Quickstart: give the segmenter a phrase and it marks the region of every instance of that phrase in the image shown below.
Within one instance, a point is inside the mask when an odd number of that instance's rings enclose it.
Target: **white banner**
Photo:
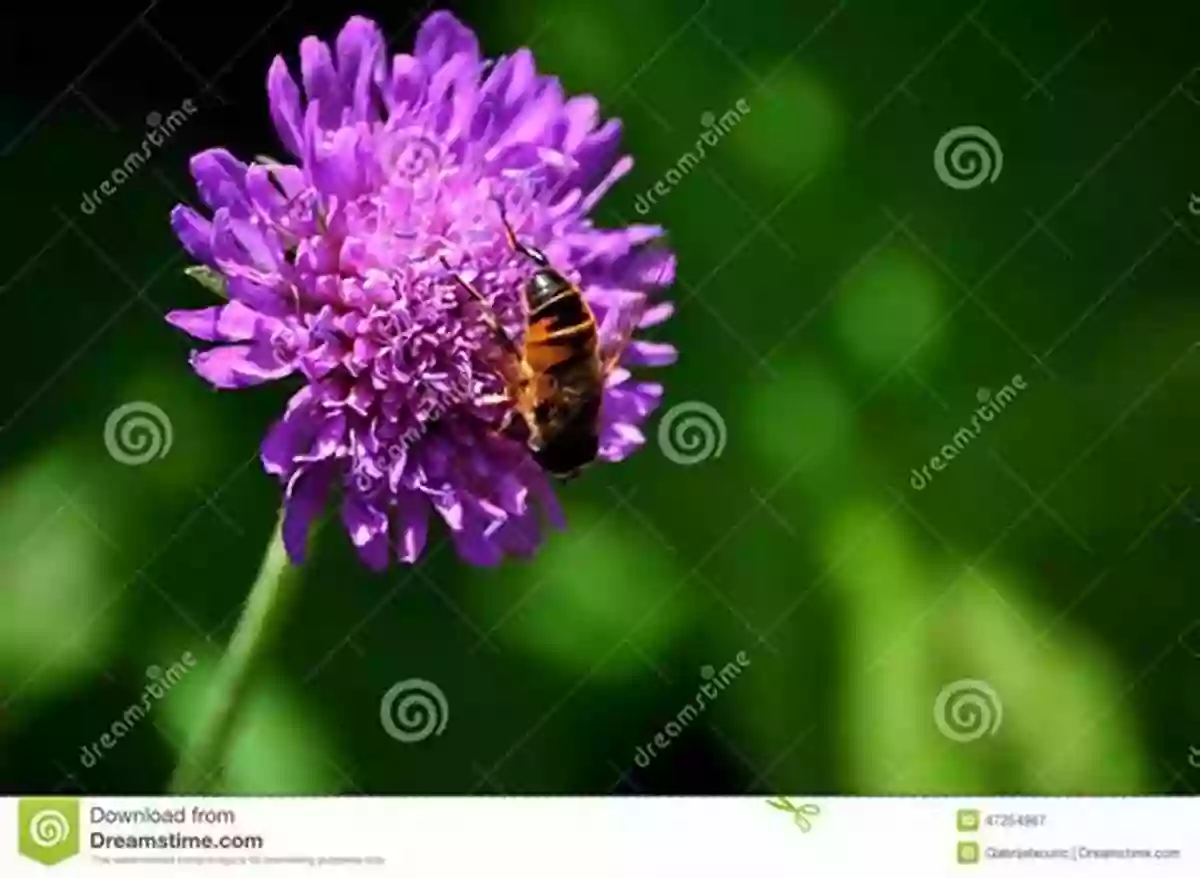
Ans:
[[[1200,798],[891,798],[879,799],[790,796],[768,800],[754,797],[523,798],[60,798],[0,799],[0,818],[12,828],[0,857],[0,876],[62,875],[163,876],[270,874],[280,876],[322,874],[332,875],[622,878],[627,876],[765,878],[783,875],[909,875],[924,878],[986,870],[1018,875],[1200,876]]]

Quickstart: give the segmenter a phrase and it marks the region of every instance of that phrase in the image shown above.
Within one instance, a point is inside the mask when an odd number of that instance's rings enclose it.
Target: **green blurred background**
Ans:
[[[357,563],[340,528],[323,531],[277,653],[255,687],[224,777],[235,793],[765,793],[945,794],[1196,793],[1200,779],[1200,515],[1198,477],[1200,219],[1188,209],[1200,182],[1199,16],[1172,2],[730,2],[543,0],[518,7],[455,5],[491,56],[531,44],[541,67],[623,119],[636,168],[603,202],[602,223],[663,222],[680,254],[677,315],[655,333],[681,348],[645,450],[623,465],[599,468],[562,491],[571,524],[531,564],[471,570],[438,538],[421,566],[373,576]],[[161,792],[195,721],[273,525],[279,489],[257,464],[258,442],[290,391],[281,387],[215,394],[187,369],[187,340],[161,320],[165,309],[205,305],[205,293],[185,278],[166,220],[170,205],[190,195],[186,157],[210,145],[272,153],[262,85],[269,60],[310,32],[330,37],[350,12],[372,14],[407,49],[422,10],[296,4],[229,15],[162,2],[147,13],[104,11],[48,42],[26,18],[1,108],[5,209],[0,305],[7,330],[0,404],[0,785],[4,791]],[[436,684],[450,707],[444,732],[415,744],[394,740],[380,726],[380,698],[406,678]],[[108,414],[132,400],[157,405],[172,426],[169,453],[140,467],[114,461],[102,439]],[[932,160],[941,135],[963,124],[986,127],[1004,154],[999,177],[967,190],[942,183]],[[140,140],[147,112],[169,113],[192,96],[202,110],[91,216],[77,205]],[[727,437],[721,455],[681,466],[662,453],[656,432],[662,412],[687,401],[710,406]],[[1018,376],[1028,387],[921,491],[910,476],[970,421],[978,396]],[[702,113],[722,115],[743,99],[751,111],[643,218],[634,204],[700,137]],[[147,669],[177,662],[189,650],[198,663],[94,766],[80,757],[146,691]],[[751,664],[646,767],[634,755],[697,696],[704,666],[722,666],[744,650]],[[961,679],[986,684],[990,725],[956,739],[934,720],[940,694]]]

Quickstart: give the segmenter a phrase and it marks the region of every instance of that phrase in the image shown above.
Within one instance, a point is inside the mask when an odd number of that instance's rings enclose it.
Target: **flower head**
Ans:
[[[364,562],[377,569],[421,556],[434,512],[446,523],[461,557],[475,564],[496,564],[507,554],[529,555],[539,545],[543,521],[563,523],[551,486],[520,438],[500,430],[507,404],[493,401],[504,392],[484,315],[441,262],[443,258],[481,291],[512,338],[522,338],[521,290],[534,267],[509,246],[498,217],[499,202],[522,242],[543,250],[558,270],[581,287],[601,327],[612,327],[627,308],[644,308],[640,326],[652,326],[671,315],[669,303],[646,301],[652,288],[670,285],[675,270],[672,254],[648,244],[663,233],[657,226],[594,229],[588,213],[633,163],[617,154],[620,122],[601,123],[595,98],[567,97],[557,79],[538,74],[528,49],[487,63],[472,32],[445,11],[422,23],[413,53],[389,57],[379,27],[360,16],[349,19],[332,48],[312,36],[300,43],[300,85],[279,57],[268,71],[269,112],[290,160],[246,163],[220,148],[192,158],[191,171],[211,219],[184,205],[173,210],[172,225],[187,252],[222,280],[227,304],[168,314],[170,323],[213,346],[192,355],[194,371],[220,389],[242,388],[292,376],[305,381],[261,445],[263,466],[284,484],[284,541],[294,562],[302,561],[308,528],[332,491],[341,489],[342,519]],[[625,366],[667,365],[676,355],[671,346],[635,339],[608,380],[602,408],[601,460],[620,461],[645,440],[638,426],[659,403],[662,386],[634,381]]]

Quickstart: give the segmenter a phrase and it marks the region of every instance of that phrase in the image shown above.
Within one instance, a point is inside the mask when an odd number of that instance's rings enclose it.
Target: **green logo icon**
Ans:
[[[971,832],[978,831],[980,824],[980,814],[978,810],[962,809],[957,811],[957,828],[959,832]]]
[[[63,862],[79,852],[79,803],[77,799],[59,798],[20,799],[18,807],[18,849],[20,854],[34,861],[50,866]]]
[[[957,846],[957,863],[964,865],[971,865],[979,863],[980,852],[978,843],[971,841],[959,842]]]

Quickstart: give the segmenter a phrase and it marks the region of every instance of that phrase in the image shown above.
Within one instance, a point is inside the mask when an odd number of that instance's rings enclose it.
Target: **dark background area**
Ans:
[[[529,44],[543,69],[621,118],[637,168],[600,205],[601,223],[663,222],[680,256],[679,313],[659,332],[682,350],[662,408],[699,400],[718,412],[729,438],[721,456],[683,467],[661,454],[651,422],[647,448],[625,464],[598,469],[563,492],[571,527],[529,565],[467,570],[438,539],[420,567],[373,575],[360,567],[337,527],[324,531],[278,653],[256,691],[225,776],[231,793],[1196,793],[1200,742],[1200,497],[1195,496],[1200,418],[1200,220],[1188,207],[1200,184],[1200,13],[1176,2],[1109,3],[678,2],[451,4],[492,56]],[[192,196],[187,157],[215,145],[245,156],[279,151],[266,113],[265,70],[309,33],[332,40],[350,13],[372,16],[405,52],[428,8],[300,3],[210,7],[167,1],[72,14],[56,6],[3,13],[0,181],[3,192],[0,383],[0,790],[159,793],[195,720],[273,524],[279,489],[257,464],[258,442],[290,393],[284,386],[217,395],[187,370],[188,340],[162,321],[165,310],[207,305],[166,225],[171,205]],[[406,677],[434,681],[450,703],[444,734],[405,746],[380,729],[379,698]],[[940,136],[957,125],[983,125],[1004,148],[996,181],[961,192],[939,182],[931,158]],[[131,468],[112,459],[102,441],[106,417],[128,401],[150,401],[170,418],[172,445],[163,459]],[[1004,708],[995,733],[964,743],[941,734],[933,717],[939,693],[956,680],[984,681]],[[696,695],[703,666],[721,667],[742,649],[752,663],[705,714],[644,769],[633,755]],[[97,766],[81,765],[80,753],[142,696],[149,668],[170,666],[186,649],[199,663]],[[978,395],[1022,375],[1029,388],[922,491],[909,476],[969,421]],[[200,111],[90,216],[78,204],[141,142],[148,114],[167,115],[190,97]],[[697,141],[702,113],[720,115],[744,99],[752,112],[644,218],[633,204]]]

